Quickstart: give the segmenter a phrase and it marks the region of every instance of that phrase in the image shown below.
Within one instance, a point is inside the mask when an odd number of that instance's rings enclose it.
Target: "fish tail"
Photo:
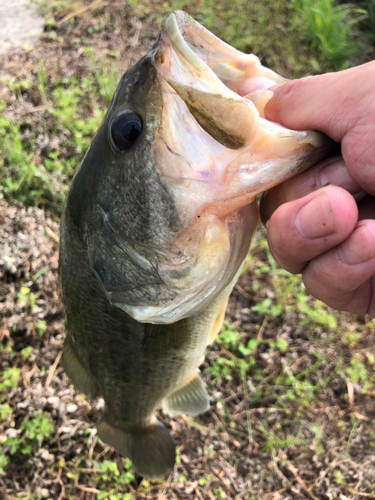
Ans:
[[[101,419],[98,426],[98,434],[100,438],[132,461],[133,470],[142,476],[152,479],[156,479],[165,476],[173,467],[175,463],[175,442],[167,429],[162,423],[155,419],[155,423],[143,428],[134,428],[126,430],[116,426],[109,422],[105,413]]]
[[[83,393],[90,399],[95,399],[100,393],[98,386],[94,378],[88,370],[84,366],[80,359],[78,354],[75,349],[73,341],[70,335],[68,335],[64,342],[62,357],[62,363],[65,371],[69,379],[70,379],[77,390]]]

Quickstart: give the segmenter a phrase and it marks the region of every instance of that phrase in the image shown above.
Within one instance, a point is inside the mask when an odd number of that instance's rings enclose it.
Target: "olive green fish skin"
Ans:
[[[173,199],[165,187],[155,167],[154,134],[160,123],[162,108],[161,92],[154,67],[149,54],[126,72],[117,89],[110,107],[71,185],[64,208],[61,225],[59,273],[63,300],[66,308],[66,326],[68,334],[63,356],[64,367],[77,388],[91,397],[102,395],[105,401],[104,421],[114,428],[114,442],[108,441],[133,459],[141,461],[128,445],[117,445],[117,435],[146,433],[155,426],[155,410],[167,396],[182,386],[200,363],[213,326],[233,286],[233,275],[225,285],[222,292],[205,308],[196,315],[167,325],[138,322],[108,299],[108,290],[114,299],[128,286],[133,286],[132,293],[135,302],[150,303],[170,299],[167,288],[158,289],[159,277],[153,262],[165,245],[181,227]],[[140,138],[131,150],[122,155],[114,149],[109,138],[111,118],[126,109],[135,110],[143,119],[144,127]],[[238,257],[242,262],[248,251],[251,238],[258,221],[257,207],[253,204],[240,209],[227,222],[236,234],[244,232],[246,236],[238,247]],[[136,470],[149,477],[161,477],[174,462],[174,441],[166,444],[172,458],[164,459],[163,454],[149,460],[157,466],[133,463]],[[150,449],[138,454],[157,453],[159,443],[150,443]],[[160,447],[167,438],[162,436]]]

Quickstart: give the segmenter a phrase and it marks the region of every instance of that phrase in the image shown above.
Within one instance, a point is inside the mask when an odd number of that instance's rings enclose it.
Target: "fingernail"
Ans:
[[[335,222],[329,204],[328,199],[325,193],[321,193],[306,205],[301,208],[296,217],[295,222],[296,227],[302,236],[308,239],[314,239],[324,237],[334,233],[335,229]]]
[[[357,196],[361,197],[361,194],[365,195],[365,193],[362,189],[350,174],[343,159],[340,156],[337,160],[324,165],[322,167],[318,172],[318,177],[320,174],[320,186],[323,186],[329,183],[340,187],[344,189],[354,196],[357,200]]]
[[[374,258],[375,254],[374,243],[372,236],[365,226],[358,226],[353,232],[349,238],[345,242],[338,246],[337,250],[340,260],[347,264],[353,265],[362,263]]]

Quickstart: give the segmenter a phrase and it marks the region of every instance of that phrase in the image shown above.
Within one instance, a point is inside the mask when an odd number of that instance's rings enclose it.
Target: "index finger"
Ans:
[[[364,111],[372,104],[374,96],[373,83],[375,76],[375,61],[337,73],[328,73],[323,75],[311,76],[285,83],[271,88],[274,95],[265,108],[266,118],[296,130],[317,129],[325,133],[337,142],[341,142],[348,131],[358,122]]]

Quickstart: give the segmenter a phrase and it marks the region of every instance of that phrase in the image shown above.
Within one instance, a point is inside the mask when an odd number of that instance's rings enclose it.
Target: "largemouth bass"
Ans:
[[[256,87],[260,81],[279,83],[285,79],[261,65],[257,56],[243,54],[221,41],[183,12],[175,12],[164,19],[161,33],[153,49],[123,74],[104,119],[72,183],[65,203],[61,225],[60,262],[60,279],[67,320],[67,335],[63,352],[63,366],[76,388],[92,399],[102,394],[106,407],[98,426],[98,436],[132,460],[135,471],[150,478],[160,477],[173,467],[175,460],[175,444],[167,429],[155,418],[155,409],[161,405],[169,415],[196,414],[206,411],[209,405],[207,393],[198,371],[206,347],[220,330],[228,298],[249,249],[250,241],[258,222],[258,213],[255,196],[307,168],[325,155],[329,147],[328,140],[320,133],[290,131],[263,118],[263,109],[273,93],[269,90]],[[251,78],[256,89],[244,98],[239,95],[240,85]]]

